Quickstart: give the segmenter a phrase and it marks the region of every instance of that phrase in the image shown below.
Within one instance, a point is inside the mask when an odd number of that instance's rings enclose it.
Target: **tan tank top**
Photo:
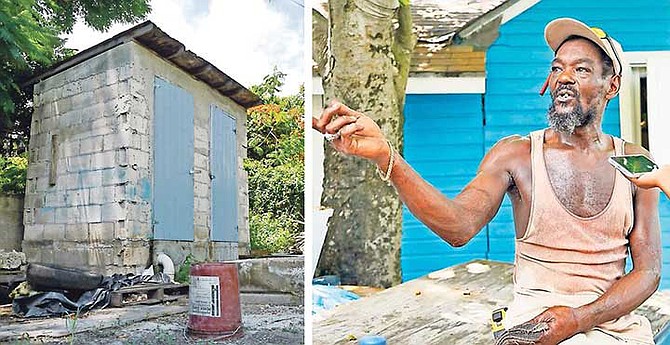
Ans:
[[[510,311],[512,324],[524,322],[537,315],[547,308],[557,305],[576,307],[592,302],[609,289],[616,280],[624,275],[625,263],[628,253],[628,236],[634,223],[632,185],[622,174],[616,173],[612,196],[604,209],[592,217],[581,217],[572,213],[559,201],[552,188],[546,168],[543,151],[544,139],[544,130],[531,132],[532,202],[529,221],[524,236],[516,240],[514,281],[515,285],[515,299]],[[651,329],[647,320],[636,315],[630,314],[596,327],[629,339],[633,339],[647,343],[651,341]],[[614,137],[615,154],[623,154],[624,149],[623,140]]]
[[[631,183],[621,174],[616,174],[612,196],[603,210],[591,217],[581,217],[572,213],[558,200],[551,185],[545,164],[543,150],[544,130],[531,133],[532,204],[525,235],[516,241],[516,268],[515,277],[517,286],[532,289],[563,293],[590,292],[602,294],[619,278],[623,276],[628,254],[628,236],[633,226],[633,205]],[[616,154],[623,154],[623,140],[614,138],[614,147]]]

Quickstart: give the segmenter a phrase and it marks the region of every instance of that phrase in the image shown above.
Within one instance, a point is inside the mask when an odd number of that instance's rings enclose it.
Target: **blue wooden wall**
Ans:
[[[408,95],[406,99],[404,133],[405,137],[404,156],[417,172],[447,196],[454,197],[474,175],[484,152],[484,139],[482,105],[482,94],[463,94],[461,95]],[[403,214],[403,229],[401,253],[401,265],[403,280],[410,280],[438,269],[474,259],[486,257],[488,246],[486,230],[482,231],[465,246],[460,248],[453,248],[433,233],[404,209]]]
[[[487,53],[487,82],[483,105],[486,126],[482,121],[482,95],[408,95],[405,111],[405,157],[424,176],[449,196],[456,194],[475,173],[478,162],[489,148],[502,137],[514,134],[527,135],[530,131],[546,127],[545,115],[550,102],[550,96],[539,97],[538,93],[547,75],[553,54],[544,41],[543,34],[545,25],[554,18],[568,16],[602,28],[621,43],[625,51],[670,51],[670,0],[655,1],[647,0],[632,2],[608,2],[606,6],[597,1],[571,0],[566,1],[544,0],[500,27],[499,37]],[[501,209],[492,222],[469,245],[455,250],[429,234],[408,212],[404,212],[404,230],[401,256],[404,281],[412,279],[443,267],[477,257],[513,262],[514,240],[511,205],[506,197]],[[664,248],[664,264],[662,288],[670,288],[670,202],[661,195],[660,213]],[[606,133],[619,136],[618,97],[610,102],[605,114],[603,128]],[[437,146],[426,148],[432,138],[445,139],[454,150],[446,152]],[[468,162],[454,168],[450,155],[466,155]],[[481,149],[476,151],[474,138],[482,141]],[[434,167],[426,161],[431,157],[435,162]]]

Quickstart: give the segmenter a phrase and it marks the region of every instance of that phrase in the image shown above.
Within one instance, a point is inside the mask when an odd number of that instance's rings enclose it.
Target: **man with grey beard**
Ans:
[[[638,189],[607,163],[608,157],[621,154],[649,154],[644,149],[602,132],[601,124],[605,108],[619,91],[623,66],[621,45],[602,30],[568,18],[560,18],[549,23],[545,29],[545,39],[555,54],[549,75],[541,93],[550,88],[552,101],[547,116],[550,127],[524,136],[517,135],[501,139],[485,156],[474,179],[453,199],[447,198],[416,173],[393,148],[372,119],[337,102],[332,102],[312,124],[338,151],[368,159],[377,164],[382,179],[391,181],[403,202],[414,215],[452,246],[464,246],[495,216],[506,193],[512,201],[516,237],[515,252],[514,303],[508,308],[507,331],[498,344],[654,344],[649,320],[631,313],[657,289],[660,277],[661,253],[658,213],[658,191]],[[625,263],[629,251],[633,262],[633,269],[626,274]]]
[[[572,134],[577,127],[582,127],[592,122],[596,116],[596,110],[594,106],[592,106],[585,110],[582,107],[579,103],[580,99],[579,93],[575,91],[575,99],[577,103],[576,107],[572,111],[565,113],[561,113],[557,110],[556,105],[555,93],[561,90],[570,90],[570,86],[564,85],[560,85],[552,94],[552,101],[547,114],[547,118],[549,126],[559,132],[568,133]]]

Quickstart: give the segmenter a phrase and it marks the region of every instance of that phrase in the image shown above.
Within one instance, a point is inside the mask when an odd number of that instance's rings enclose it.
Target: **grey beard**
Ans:
[[[578,102],[577,106],[570,112],[558,113],[552,96],[552,102],[548,110],[547,117],[548,123],[551,128],[559,132],[567,134],[573,134],[576,127],[577,128],[586,125],[592,122],[595,117],[595,107],[590,107],[586,112]]]

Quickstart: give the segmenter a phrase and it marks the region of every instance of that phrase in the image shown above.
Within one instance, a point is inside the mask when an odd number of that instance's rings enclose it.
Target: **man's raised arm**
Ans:
[[[401,199],[413,214],[433,231],[453,246],[463,246],[487,223],[495,216],[506,192],[512,182],[504,156],[508,153],[507,143],[503,140],[488,153],[482,162],[475,178],[453,199],[448,199],[438,190],[418,175],[400,155],[391,148],[381,130],[373,120],[361,113],[355,111],[340,103],[334,102],[325,109],[319,119],[313,118],[312,127],[318,131],[335,138],[330,142],[337,151],[371,160],[375,162],[384,175],[391,169],[390,180],[398,192]]]

